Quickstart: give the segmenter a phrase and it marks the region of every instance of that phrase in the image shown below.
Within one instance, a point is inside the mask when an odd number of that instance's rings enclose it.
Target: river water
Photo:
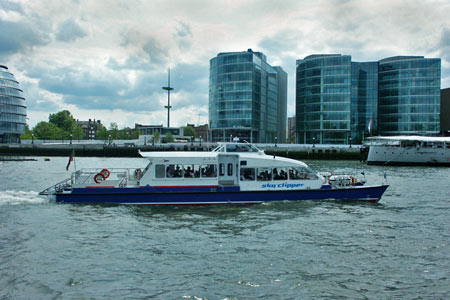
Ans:
[[[0,299],[258,299],[448,299],[450,294],[450,168],[368,166],[355,161],[306,161],[318,171],[350,172],[359,175],[363,170],[369,183],[378,184],[386,181],[391,185],[378,204],[355,202],[287,202],[245,206],[175,207],[137,207],[57,204],[45,197],[38,196],[38,192],[69,176],[65,169],[67,158],[52,157],[49,162],[38,156],[38,161],[22,162],[0,162]],[[133,158],[76,158],[76,167],[139,167],[145,165],[145,160]]]

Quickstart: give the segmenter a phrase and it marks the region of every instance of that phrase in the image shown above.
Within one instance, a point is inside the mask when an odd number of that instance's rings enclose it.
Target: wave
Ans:
[[[38,192],[32,191],[23,191],[9,190],[4,191],[0,191],[0,205],[10,205],[31,204],[35,204],[48,203],[49,201],[47,197],[38,195]]]

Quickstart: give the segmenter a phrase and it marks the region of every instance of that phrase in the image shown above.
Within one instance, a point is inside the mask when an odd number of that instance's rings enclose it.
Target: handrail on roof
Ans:
[[[254,145],[244,140],[243,142],[218,142],[218,146],[214,149],[213,148],[212,152],[262,152],[264,151],[258,148]]]

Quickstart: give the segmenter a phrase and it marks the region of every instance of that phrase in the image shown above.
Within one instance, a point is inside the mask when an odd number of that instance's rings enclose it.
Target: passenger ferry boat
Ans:
[[[369,147],[369,151],[367,159],[367,163],[373,165],[420,165],[443,166],[450,166],[450,137],[436,137],[414,136],[382,136],[378,137],[369,137],[365,145]]]
[[[123,204],[142,205],[196,205],[219,204],[248,204],[277,201],[318,200],[361,200],[378,202],[389,185],[367,186],[348,175],[337,176],[330,173],[323,176],[315,172],[303,162],[281,157],[267,155],[251,144],[233,143],[223,143],[211,152],[140,152],[141,156],[150,160],[144,169],[82,169],[73,173],[71,177],[39,193],[44,195],[55,194],[57,202],[76,203]]]

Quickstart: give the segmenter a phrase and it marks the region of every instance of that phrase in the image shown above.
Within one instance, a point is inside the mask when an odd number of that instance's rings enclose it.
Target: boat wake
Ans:
[[[9,205],[32,204],[38,204],[50,202],[47,197],[39,196],[38,192],[32,191],[23,191],[9,190],[4,191],[0,191],[0,205]]]

